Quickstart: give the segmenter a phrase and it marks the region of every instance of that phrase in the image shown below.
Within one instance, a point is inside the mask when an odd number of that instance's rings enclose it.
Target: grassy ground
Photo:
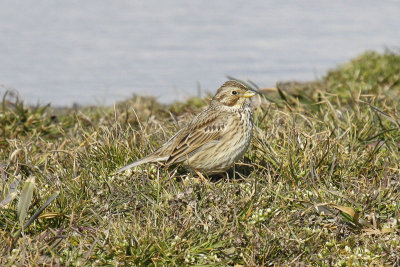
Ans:
[[[111,107],[94,107],[59,110],[44,106],[28,107],[11,95],[4,96],[0,113],[0,266],[53,264],[59,265],[292,265],[296,263],[331,266],[400,265],[400,55],[392,52],[381,54],[369,52],[328,73],[321,81],[304,84],[294,83],[279,83],[279,91],[264,90],[264,95],[256,99],[254,140],[244,159],[236,166],[236,178],[212,178],[208,185],[183,170],[166,169],[156,165],[145,165],[119,175],[112,175],[116,169],[151,152],[170,136],[187,120],[206,105],[206,99],[193,99],[169,106],[159,104],[154,99],[135,97]]]

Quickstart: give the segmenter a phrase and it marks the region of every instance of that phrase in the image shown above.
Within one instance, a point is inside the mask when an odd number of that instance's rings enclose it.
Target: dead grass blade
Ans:
[[[340,205],[339,205],[335,203],[321,203],[314,206],[316,207],[325,206],[329,206],[334,208],[344,213],[350,217],[352,221],[353,222],[357,225],[359,225],[359,220],[358,222],[359,217],[359,213],[354,209],[353,208]]]
[[[17,213],[19,218],[20,226],[22,227],[24,226],[24,222],[27,215],[28,209],[31,203],[32,198],[34,189],[35,187],[35,176],[34,178],[33,176],[28,178],[24,184],[21,194],[21,196],[19,200]]]

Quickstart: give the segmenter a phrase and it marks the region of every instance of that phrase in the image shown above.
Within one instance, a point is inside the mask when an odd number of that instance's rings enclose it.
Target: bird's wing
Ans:
[[[184,160],[192,152],[199,148],[205,144],[219,139],[222,132],[226,129],[227,123],[227,117],[220,114],[210,115],[213,113],[206,112],[202,112],[192,120],[192,122],[179,132],[176,138],[175,142],[171,143],[172,147],[169,158],[167,159],[166,164],[171,164],[175,162],[179,162]]]

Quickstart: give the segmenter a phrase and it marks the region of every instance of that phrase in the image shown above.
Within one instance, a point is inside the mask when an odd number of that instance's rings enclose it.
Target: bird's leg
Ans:
[[[195,169],[193,169],[195,173],[199,176],[200,180],[201,180],[206,184],[208,184],[208,180],[202,175],[202,173]]]
[[[174,178],[176,173],[177,173],[178,167],[175,167],[170,173],[167,169],[167,172],[169,176],[170,180]]]

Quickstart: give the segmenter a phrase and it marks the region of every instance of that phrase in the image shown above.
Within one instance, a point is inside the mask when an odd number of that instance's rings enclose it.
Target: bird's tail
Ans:
[[[131,163],[123,167],[118,170],[117,170],[115,174],[117,174],[124,171],[140,165],[146,163],[153,162],[157,162],[164,161],[168,158],[155,158],[149,156]]]

